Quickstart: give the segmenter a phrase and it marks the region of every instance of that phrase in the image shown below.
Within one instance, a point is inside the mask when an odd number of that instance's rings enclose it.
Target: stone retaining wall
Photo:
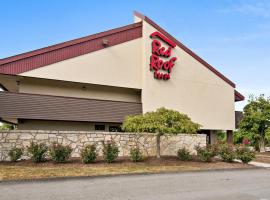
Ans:
[[[119,147],[120,152],[118,156],[128,156],[131,147],[138,145],[143,151],[145,155],[151,156],[155,155],[156,143],[156,139],[154,135],[150,134],[117,133],[113,132],[89,132],[67,131],[59,131],[27,130],[16,130],[14,131],[0,131],[0,161],[8,160],[8,152],[11,148],[16,147],[22,147],[26,148],[30,143],[31,141],[41,143],[45,143],[49,145],[54,142],[60,143],[64,145],[69,145],[73,148],[72,157],[79,157],[81,148],[87,144],[91,144],[95,143],[97,145],[97,149],[100,156],[102,153],[102,141],[114,140]],[[178,134],[180,135],[166,136],[161,136],[161,155],[176,155],[177,150],[181,147],[185,147],[191,151],[194,155],[197,152],[193,149],[196,145],[205,146],[206,144],[206,135],[202,134]],[[25,154],[23,158],[27,159],[29,157]]]

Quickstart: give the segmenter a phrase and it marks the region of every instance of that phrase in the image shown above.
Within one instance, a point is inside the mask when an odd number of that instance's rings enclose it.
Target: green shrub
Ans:
[[[27,149],[28,153],[29,153],[32,160],[37,163],[40,162],[41,162],[45,161],[45,157],[48,149],[47,145],[43,143],[38,144],[38,143],[31,142],[29,147]]]
[[[197,153],[198,156],[201,161],[207,162],[211,162],[213,157],[215,156],[215,152],[210,145],[205,147],[200,147],[198,146],[196,147]]]
[[[49,151],[50,156],[52,160],[58,163],[66,162],[70,157],[71,155],[72,150],[70,146],[65,146],[57,143],[53,143],[50,148]]]
[[[219,154],[222,160],[226,162],[233,162],[233,161],[236,157],[236,151],[235,153],[234,149],[232,145],[225,144],[221,146],[219,152]]]
[[[180,148],[177,153],[178,158],[183,161],[186,161],[191,159],[191,155],[188,149],[184,148]]]
[[[143,160],[143,156],[142,153],[138,147],[134,148],[131,148],[130,151],[130,160],[134,162],[139,162]]]
[[[103,142],[103,155],[104,159],[107,163],[111,163],[116,160],[116,159],[118,156],[119,151],[117,146],[116,145],[113,141],[108,141],[107,143]]]
[[[23,154],[23,148],[17,148],[15,147],[11,149],[8,153],[9,156],[12,162],[14,162],[21,158],[21,157]]]
[[[96,159],[97,158],[96,145],[88,145],[84,147],[81,151],[81,156],[82,162],[86,164],[89,163],[93,163]]]
[[[246,146],[238,146],[236,150],[236,154],[238,159],[242,161],[243,163],[247,163],[251,161],[255,158],[255,153],[252,151]]]

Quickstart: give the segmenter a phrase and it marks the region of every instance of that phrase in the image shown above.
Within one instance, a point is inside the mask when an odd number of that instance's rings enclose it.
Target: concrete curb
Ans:
[[[257,167],[264,168],[270,168],[270,164],[269,163],[265,163],[261,162],[252,161],[247,164]],[[242,163],[243,162],[237,159],[233,160],[236,162]]]
[[[75,180],[90,179],[94,179],[120,177],[132,176],[151,175],[174,174],[180,174],[195,173],[199,173],[220,172],[238,171],[259,170],[267,170],[267,168],[259,167],[254,167],[252,168],[242,168],[222,169],[211,169],[195,170],[177,171],[157,172],[153,172],[133,173],[113,174],[102,175],[84,176],[76,176],[56,177],[43,178],[35,179],[29,179],[9,180],[2,180],[1,179],[0,184],[11,184],[30,183],[34,183],[53,182],[64,181]]]

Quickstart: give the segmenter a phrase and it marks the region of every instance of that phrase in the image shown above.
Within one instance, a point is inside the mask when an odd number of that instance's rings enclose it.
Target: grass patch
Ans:
[[[216,169],[246,168],[250,168],[252,166],[239,163],[226,163],[218,161],[215,161],[211,163],[206,163],[195,161],[180,161],[174,157],[166,157],[159,160],[154,158],[150,158],[145,161],[146,162],[134,163],[127,160],[123,159],[111,164],[104,163],[103,161],[98,161],[93,164],[82,164],[79,160],[75,159],[67,163],[56,164],[50,161],[42,163],[37,164],[30,161],[22,161],[13,163],[11,162],[0,162],[0,180],[10,180],[31,179],[50,178],[54,177],[85,176],[111,175],[122,174],[148,173],[171,172],[176,172],[197,170]]]

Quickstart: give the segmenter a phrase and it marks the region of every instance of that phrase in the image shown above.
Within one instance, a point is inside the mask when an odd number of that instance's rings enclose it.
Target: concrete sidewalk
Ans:
[[[252,161],[247,164],[249,164],[257,167],[270,168],[270,164],[269,163],[265,163],[253,161]],[[237,159],[233,160],[236,162],[242,163],[242,161]]]
[[[249,164],[257,167],[270,168],[270,164],[269,163],[265,163],[252,161],[253,162],[249,162]]]

